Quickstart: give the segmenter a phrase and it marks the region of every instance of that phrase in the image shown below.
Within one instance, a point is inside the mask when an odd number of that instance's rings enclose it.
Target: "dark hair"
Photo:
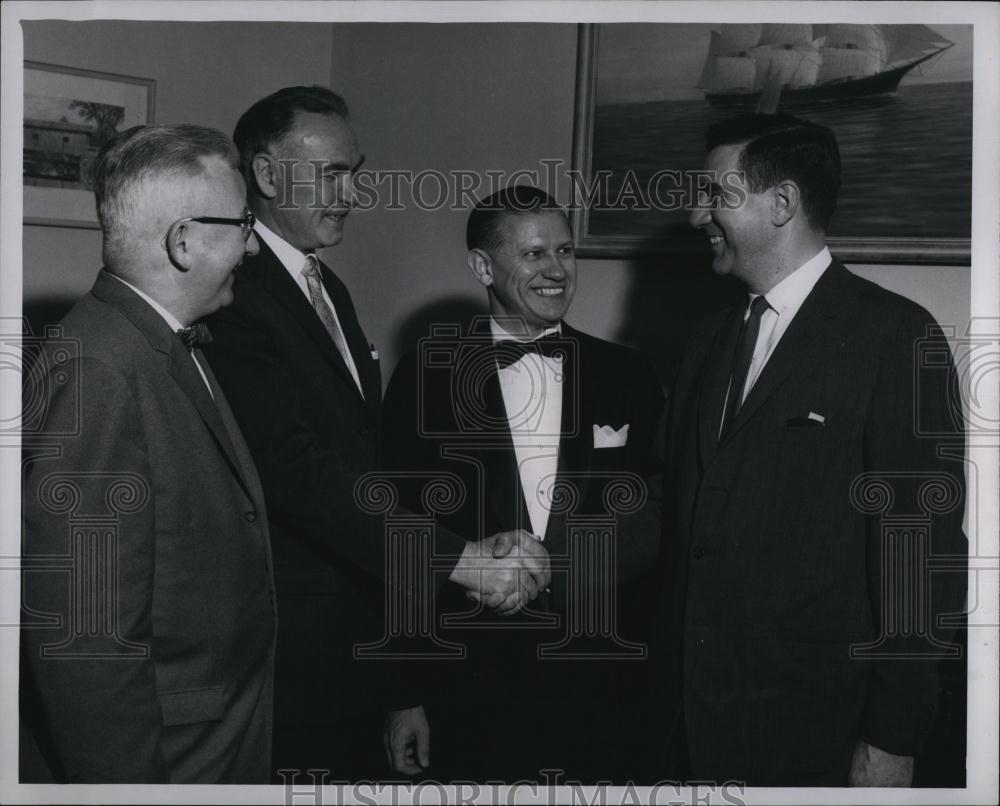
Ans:
[[[557,212],[565,216],[564,212],[552,196],[537,188],[527,185],[515,185],[496,192],[478,202],[469,215],[466,230],[466,244],[470,251],[477,248],[492,250],[500,246],[503,237],[502,228],[503,222],[508,216],[546,212]]]
[[[232,142],[219,130],[187,124],[166,125],[133,126],[104,144],[92,165],[98,219],[104,232],[106,249],[125,236],[129,212],[136,207],[136,195],[140,183],[149,177],[172,173],[188,176],[199,176],[205,169],[202,158],[218,155],[234,169],[238,169],[238,155]]]
[[[801,190],[803,207],[807,218],[813,226],[826,231],[834,212],[841,181],[841,162],[836,138],[830,128],[785,114],[749,114],[715,123],[708,129],[707,150],[729,145],[743,146],[737,167],[744,172],[751,192],[759,193],[786,179],[794,180]]]
[[[249,189],[255,189],[252,163],[254,156],[281,142],[294,126],[296,113],[301,112],[334,115],[346,120],[349,115],[348,105],[340,95],[325,87],[315,85],[286,87],[256,102],[240,117],[234,130],[233,139],[239,151],[241,169]]]

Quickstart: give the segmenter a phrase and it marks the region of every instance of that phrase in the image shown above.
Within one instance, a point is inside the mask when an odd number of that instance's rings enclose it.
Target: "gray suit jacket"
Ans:
[[[102,271],[92,290],[63,320],[60,341],[48,341],[26,386],[25,403],[40,406],[39,427],[25,438],[22,653],[22,779],[78,782],[267,783],[269,779],[275,618],[272,569],[263,496],[249,453],[204,357],[214,400],[184,346],[155,311],[124,284]]]

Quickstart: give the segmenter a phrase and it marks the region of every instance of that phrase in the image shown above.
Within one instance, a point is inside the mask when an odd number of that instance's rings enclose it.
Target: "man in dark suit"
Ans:
[[[123,133],[100,153],[95,170],[98,213],[104,236],[104,266],[92,290],[63,320],[61,338],[47,347],[25,399],[42,399],[45,419],[35,435],[25,435],[21,781],[169,783],[268,783],[271,740],[275,619],[272,569],[263,497],[254,465],[222,392],[197,344],[204,334],[194,323],[231,301],[234,271],[257,247],[235,149],[222,133],[199,126],[141,126]]]
[[[829,129],[784,115],[751,115],[716,124],[709,131],[706,167],[716,177],[710,195],[691,216],[709,238],[715,271],[744,281],[750,298],[735,309],[714,316],[694,332],[673,391],[667,450],[670,534],[677,541],[676,590],[683,622],[683,712],[693,778],[744,781],[751,785],[909,786],[914,759],[933,722],[937,690],[936,664],[948,644],[937,618],[963,609],[964,573],[928,573],[928,566],[964,559],[962,436],[948,415],[957,400],[950,352],[932,317],[917,304],[856,276],[831,257],[824,240],[841,180],[837,142]],[[932,368],[918,361],[921,344],[948,358]],[[951,433],[951,457],[939,437]]]
[[[380,735],[385,710],[379,665],[354,659],[355,645],[379,640],[384,630],[378,611],[387,587],[398,583],[387,576],[384,518],[365,512],[354,500],[359,476],[377,469],[381,383],[377,354],[364,335],[345,284],[314,253],[339,243],[354,200],[353,176],[363,160],[342,98],[325,87],[286,87],[254,104],[240,119],[234,133],[261,242],[260,253],[248,260],[235,286],[235,303],[212,320],[213,340],[209,353],[260,471],[269,511],[281,626],[276,666],[275,769],[326,769],[339,780],[372,779],[385,771]],[[505,534],[493,558],[495,536],[476,543],[439,528],[436,546],[439,556],[449,559],[452,580],[516,606],[538,592],[532,575],[517,572],[527,566],[543,581],[544,551],[530,546],[514,552],[521,535]],[[398,596],[413,600],[415,591],[399,587]]]
[[[467,221],[468,266],[488,293],[490,314],[460,334],[457,327],[440,329],[400,363],[389,386],[382,416],[387,468],[451,475],[459,481],[465,497],[442,521],[458,531],[525,528],[541,538],[552,560],[552,585],[526,612],[514,617],[471,611],[460,590],[447,590],[439,601],[440,638],[466,647],[467,659],[427,664],[423,690],[411,689],[414,706],[391,713],[385,742],[396,770],[414,775],[426,766],[435,779],[538,780],[541,769],[560,770],[571,780],[626,779],[643,774],[642,753],[651,744],[644,626],[652,607],[640,578],[653,567],[660,547],[659,464],[653,448],[665,401],[648,359],[637,351],[584,334],[562,321],[575,295],[577,276],[572,234],[566,216],[549,195],[533,187],[515,186],[479,202]],[[403,501],[420,507],[413,491]]]

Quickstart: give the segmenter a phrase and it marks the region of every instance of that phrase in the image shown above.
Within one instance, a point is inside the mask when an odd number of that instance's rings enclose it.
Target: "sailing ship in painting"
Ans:
[[[894,93],[906,73],[951,48],[954,44],[927,26],[916,24],[725,24],[712,31],[707,59],[697,86],[704,91],[706,100],[713,104],[758,104],[779,93],[783,104],[839,100]]]

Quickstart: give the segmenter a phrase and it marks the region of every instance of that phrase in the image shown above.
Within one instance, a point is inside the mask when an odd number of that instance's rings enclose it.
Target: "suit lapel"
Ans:
[[[725,400],[732,368],[732,361],[742,324],[742,316],[746,307],[745,302],[734,308],[717,332],[705,364],[707,370],[702,378],[698,407],[698,443],[701,466],[705,467],[711,460],[717,448]]]
[[[210,431],[238,482],[252,502],[261,501],[248,484],[240,461],[214,401],[190,354],[160,315],[128,287],[102,270],[93,289],[94,295],[116,308],[143,334],[153,349],[164,354],[168,373],[189,399]],[[199,355],[206,373],[210,372],[207,362],[199,350]]]
[[[831,304],[845,268],[838,263],[833,263],[821,277],[805,300],[781,338],[750,391],[727,432],[727,440],[738,432],[779,388],[797,368],[807,365],[809,353],[818,341],[817,337],[827,329],[827,320],[835,315]]]
[[[335,307],[345,340],[356,367],[366,403],[369,407],[373,416],[377,418],[381,397],[381,377],[377,364],[372,358],[370,345],[359,323],[353,304],[346,286],[326,264],[320,261],[321,273],[324,285]],[[349,377],[350,370],[341,359],[341,365]]]
[[[306,296],[289,273],[266,244],[261,241],[259,254],[255,260],[260,269],[260,276],[265,287],[291,315],[321,351],[335,369],[360,397],[353,376],[322,323]],[[322,264],[324,284],[329,288],[327,282],[328,268]],[[335,297],[331,294],[339,318],[343,316]]]

